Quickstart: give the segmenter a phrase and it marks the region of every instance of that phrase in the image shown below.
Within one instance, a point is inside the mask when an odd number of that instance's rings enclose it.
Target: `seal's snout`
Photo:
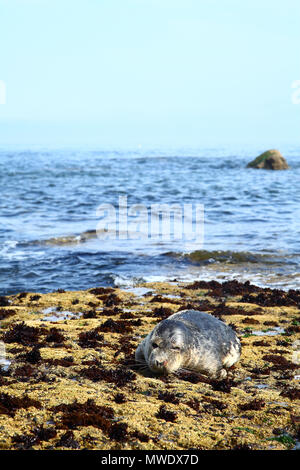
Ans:
[[[167,360],[161,361],[155,360],[155,363],[156,367],[161,368],[161,369],[165,368],[168,364]]]
[[[169,363],[167,359],[164,359],[152,357],[152,358],[149,362],[149,366],[151,370],[155,373],[160,374],[168,374],[169,372],[168,367]]]

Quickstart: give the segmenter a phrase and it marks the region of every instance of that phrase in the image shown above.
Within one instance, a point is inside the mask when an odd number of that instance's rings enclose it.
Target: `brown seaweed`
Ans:
[[[230,296],[237,295],[241,295],[246,292],[248,293],[257,292],[262,289],[252,284],[248,281],[244,283],[238,282],[237,280],[227,281],[223,283],[217,281],[211,280],[213,281],[196,281],[191,284],[187,285],[185,288],[190,290],[194,290],[203,289],[211,291],[209,295],[216,297],[223,297],[228,295]]]
[[[79,443],[78,442],[75,438],[73,431],[67,431],[67,432],[63,434],[59,440],[57,442],[55,446],[56,448],[61,447],[63,447],[75,449],[79,449],[80,447]]]
[[[31,295],[29,300],[32,301],[38,301],[41,297],[41,295],[35,294],[33,295]]]
[[[9,300],[4,296],[0,296],[0,306],[2,307],[9,306],[10,304]]]
[[[96,405],[93,399],[89,399],[84,403],[79,403],[76,401],[70,404],[65,404],[57,405],[51,409],[56,413],[61,412],[62,414],[61,420],[57,424],[58,426],[67,429],[76,429],[77,427],[88,426],[93,426],[99,428],[112,439],[118,441],[122,441],[127,440],[128,436],[127,427],[129,426],[125,423],[113,423],[114,415],[114,410],[110,407]],[[66,446],[60,442],[59,446]]]
[[[45,358],[43,362],[48,364],[52,366],[57,366],[57,365],[65,367],[69,367],[74,365],[74,360],[72,356],[67,356],[69,357],[66,357],[58,359],[59,358],[54,359],[52,358],[46,359]]]
[[[16,444],[19,450],[27,450],[32,448],[33,446],[38,444],[42,441],[47,441],[54,438],[58,434],[54,428],[44,428],[42,424],[42,426],[35,428],[31,430],[31,434],[24,434],[22,435],[18,434],[12,437],[12,442]]]
[[[251,401],[243,404],[240,404],[238,405],[240,410],[242,411],[253,410],[260,410],[265,406],[265,402],[264,400],[255,398]]]
[[[58,405],[52,408],[55,413],[62,412],[61,420],[56,424],[60,427],[68,429],[75,429],[79,426],[93,426],[106,429],[109,424],[108,420],[114,418],[114,410],[110,407],[96,405],[93,399],[89,399],[84,403],[79,403],[76,401],[70,404],[64,404]]]
[[[167,303],[176,304],[180,303],[180,299],[175,299],[167,297],[164,297],[160,295],[155,295],[150,301],[150,303]]]
[[[174,313],[172,309],[165,307],[161,306],[156,308],[152,311],[151,316],[156,317],[157,317],[162,320],[166,318],[167,318]]]
[[[121,302],[120,298],[114,293],[111,293],[103,299],[103,302],[106,307],[111,307],[120,304]]]
[[[150,438],[147,434],[140,432],[136,430],[130,433],[130,437],[135,438],[136,438],[142,442],[149,442]]]
[[[270,370],[288,370],[286,369],[294,370],[298,368],[299,366],[287,360],[284,356],[273,354],[268,354],[263,356],[263,359],[274,364],[274,366],[270,368],[272,369]]]
[[[291,387],[286,387],[280,394],[281,396],[286,397],[292,400],[295,400],[300,399],[300,390],[299,388]]]
[[[65,340],[66,339],[59,329],[58,329],[55,327],[54,327],[50,329],[50,333],[46,336],[45,340],[46,342],[63,343]]]
[[[40,362],[41,360],[41,355],[38,346],[34,346],[29,352],[24,355],[24,359],[28,362],[32,364],[36,364]]]
[[[162,400],[168,403],[179,404],[179,400],[176,396],[176,395],[170,392],[159,392],[158,399],[161,400]]]
[[[117,320],[117,321],[110,319],[108,319],[98,327],[100,331],[105,332],[124,333],[133,332],[132,325],[129,321],[123,320]]]
[[[40,402],[34,399],[32,399],[25,394],[21,398],[14,396],[10,395],[6,393],[2,392],[0,395],[0,414],[6,414],[13,417],[18,409],[25,408],[34,407],[39,409],[43,407]]]
[[[2,320],[16,314],[16,311],[12,309],[2,309],[4,308],[0,309],[0,320]]]
[[[114,399],[115,403],[120,404],[124,403],[126,402],[126,398],[124,394],[122,393],[117,393],[114,397]]]
[[[102,366],[96,367],[98,366],[91,366],[80,371],[80,375],[94,382],[103,381],[114,383],[118,386],[121,387],[125,386],[128,383],[136,379],[136,374],[130,371],[123,368],[111,369],[106,369]]]
[[[121,423],[116,423],[111,425],[109,430],[108,431],[108,435],[110,438],[119,442],[126,441],[128,438],[128,433],[127,428],[128,430],[128,425],[125,423],[119,422]]]
[[[43,329],[29,326],[24,323],[26,322],[22,322],[14,325],[10,327],[8,331],[3,334],[2,340],[6,343],[19,343],[23,345],[30,345],[38,342],[39,337],[44,331]]]
[[[110,287],[99,287],[97,288],[93,288],[89,290],[90,293],[96,296],[97,296],[114,292],[114,289]]]
[[[103,334],[99,334],[100,329],[98,326],[97,328],[83,332],[82,331],[79,335],[79,339],[78,343],[80,347],[85,348],[95,348],[99,346],[99,342],[103,342],[104,338]]]
[[[24,365],[19,367],[18,367],[14,370],[14,374],[13,372],[14,377],[18,377],[19,381],[24,382],[26,382],[30,380],[31,376],[33,376],[35,372],[35,370],[31,365],[27,364]]]
[[[253,296],[248,293],[244,294],[242,298],[241,297],[241,302],[254,303],[263,306],[300,306],[300,292],[295,290],[290,290],[287,292],[282,290],[276,289],[262,289],[257,295]]]
[[[175,422],[177,418],[177,413],[169,410],[167,410],[165,405],[161,405],[158,412],[157,412],[155,416],[160,419],[171,422]]]

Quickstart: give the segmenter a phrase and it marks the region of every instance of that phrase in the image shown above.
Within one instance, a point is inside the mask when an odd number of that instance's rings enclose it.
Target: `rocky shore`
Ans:
[[[46,294],[24,292],[13,296],[0,297],[0,354],[0,449],[168,449],[251,449],[287,450],[299,446],[300,432],[300,292],[265,289],[237,281],[180,283],[175,280],[169,283],[149,283],[125,290],[103,287],[93,288],[86,291],[58,291]],[[242,343],[242,356],[225,381],[216,382],[197,374],[182,372],[172,376],[156,377],[146,370],[138,370],[134,362],[134,351],[141,339],[162,319],[177,311],[192,308],[208,312],[234,327]]]

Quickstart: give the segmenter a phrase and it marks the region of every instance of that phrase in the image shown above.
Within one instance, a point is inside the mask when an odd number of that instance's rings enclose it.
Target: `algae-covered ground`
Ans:
[[[24,293],[0,298],[0,348],[2,367],[0,374],[0,449],[155,449],[159,450],[212,449],[290,449],[298,446],[300,419],[300,394],[299,385],[300,363],[300,292],[265,289],[237,281],[180,283],[175,280],[169,283],[149,283],[125,290],[98,287],[85,291],[58,291],[46,294]],[[198,374],[183,372],[168,377],[156,377],[146,370],[138,370],[134,363],[134,351],[139,342],[157,323],[174,312],[186,308],[193,308],[207,312],[232,325],[242,342],[242,358],[230,371],[227,380],[216,382]]]

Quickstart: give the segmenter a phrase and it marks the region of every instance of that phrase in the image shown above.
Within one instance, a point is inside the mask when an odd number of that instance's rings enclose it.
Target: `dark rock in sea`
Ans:
[[[278,150],[268,150],[260,155],[246,166],[252,168],[262,169],[277,170],[281,170],[288,169],[289,167],[285,159],[282,155]]]

